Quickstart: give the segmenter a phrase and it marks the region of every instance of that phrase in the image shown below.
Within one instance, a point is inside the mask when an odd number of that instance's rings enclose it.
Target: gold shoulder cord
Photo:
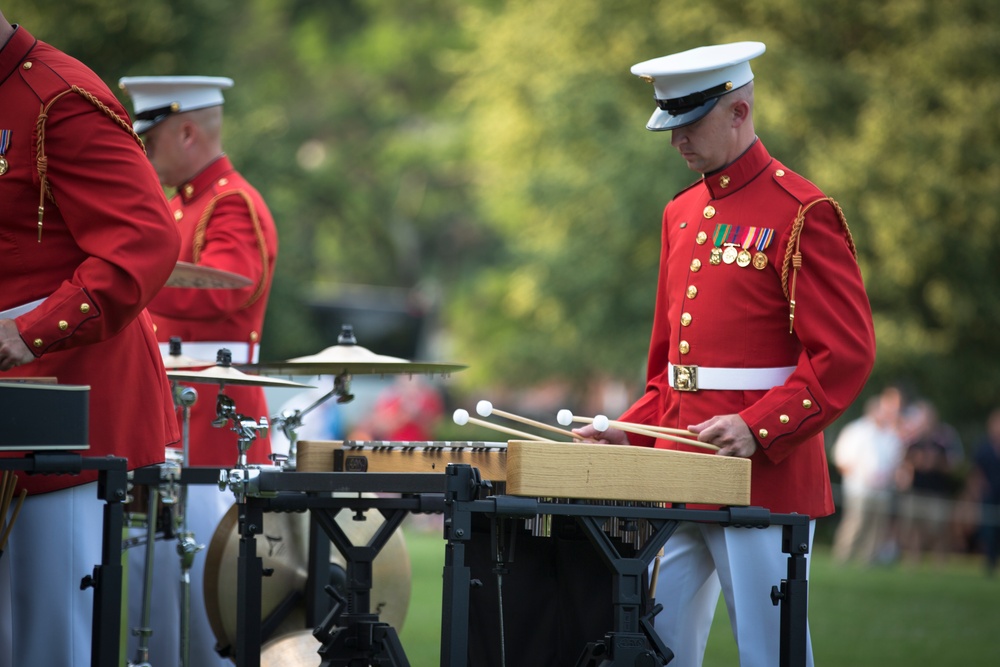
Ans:
[[[268,276],[268,255],[263,232],[254,204],[249,195],[240,190],[234,190],[216,195],[203,212],[196,227],[193,243],[193,262],[197,264],[201,252],[204,246],[206,230],[209,220],[219,200],[227,196],[238,195],[243,198],[249,209],[253,226],[258,249],[261,255],[262,267],[262,275],[254,292],[240,308],[248,307],[261,297],[264,291]]]
[[[856,260],[858,254],[844,214],[839,204],[830,197],[824,197],[813,201],[804,206],[800,205],[798,213],[793,224],[782,267],[781,277],[783,293],[789,302],[789,333],[793,333],[796,302],[795,297],[795,289],[798,271],[802,266],[802,256],[800,248],[801,233],[805,220],[806,213],[815,205],[824,202],[829,202],[834,208],[841,222],[849,248]],[[789,286],[789,269],[791,269],[791,281]]]
[[[49,111],[56,102],[68,93],[73,92],[78,94],[91,103],[129,133],[135,140],[145,153],[143,143],[131,126],[90,92],[75,85],[69,89],[57,95],[40,109],[40,113],[36,121],[36,166],[40,181],[40,198],[38,210],[38,242],[41,243],[42,237],[43,222],[46,196],[52,203],[57,205],[48,183],[47,174],[47,157],[45,153],[45,125],[48,119]]]

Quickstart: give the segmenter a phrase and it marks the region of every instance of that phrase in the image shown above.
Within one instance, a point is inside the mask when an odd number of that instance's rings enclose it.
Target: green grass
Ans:
[[[810,622],[817,667],[883,667],[896,665],[990,667],[1000,664],[1000,578],[986,578],[979,559],[958,557],[945,565],[898,565],[870,568],[835,565],[830,558],[828,548],[821,544],[815,548],[810,577]],[[412,667],[432,667],[439,664],[440,650],[442,572],[445,543],[439,530],[416,530],[408,524],[405,534],[412,570],[412,591],[408,615],[400,638]],[[724,605],[719,605],[706,654],[704,667],[732,667],[739,664]]]
[[[409,608],[400,638],[411,667],[434,667],[440,664],[440,654],[443,570],[445,543],[442,530],[425,527],[419,530],[412,529],[412,523],[406,523],[404,535],[411,564],[411,594]]]

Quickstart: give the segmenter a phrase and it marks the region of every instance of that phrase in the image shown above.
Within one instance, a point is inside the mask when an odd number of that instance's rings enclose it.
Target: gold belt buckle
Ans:
[[[672,369],[673,373],[672,384],[674,389],[678,391],[693,392],[698,390],[697,375],[698,365],[674,365]]]

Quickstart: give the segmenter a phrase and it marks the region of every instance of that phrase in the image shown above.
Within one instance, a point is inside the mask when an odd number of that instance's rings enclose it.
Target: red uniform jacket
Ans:
[[[9,168],[0,177],[0,311],[45,298],[38,308],[14,319],[22,338],[37,357],[33,362],[0,374],[0,378],[55,376],[60,383],[90,385],[89,456],[125,455],[131,469],[164,461],[166,446],[178,440],[170,389],[145,306],[165,282],[177,260],[180,242],[157,178],[128,122],[128,115],[104,83],[84,65],[35,38],[21,26],[0,52],[0,129],[9,131],[9,145],[1,147]],[[77,476],[22,476],[21,482],[32,494],[76,485],[96,478],[94,473]],[[46,189],[43,223],[39,242],[38,216],[40,190]],[[40,145],[45,152],[43,185],[36,150]],[[42,108],[48,108],[41,134],[37,126]]]
[[[738,413],[748,425],[759,446],[751,460],[751,503],[781,513],[796,512],[820,518],[834,512],[822,431],[857,398],[874,364],[875,344],[870,308],[846,226],[832,202],[823,201],[808,208],[800,227],[793,223],[810,204],[825,197],[814,185],[773,159],[759,140],[734,163],[687,188],[668,204],[663,215],[661,263],[645,393],[621,418],[626,421],[684,428],[717,415]],[[667,363],[725,368],[795,367],[785,382],[768,390],[705,390],[685,392],[675,390],[667,373]],[[750,226],[756,229],[749,252],[762,252],[767,259],[747,266],[712,261],[713,248],[735,238],[738,244],[748,238]],[[801,266],[796,276],[785,256],[790,243],[801,252]],[[703,451],[659,439],[655,447]],[[653,445],[653,439],[630,435],[632,444]],[[794,325],[790,333],[790,296],[795,296]]]
[[[259,346],[278,248],[277,234],[271,214],[259,193],[235,170],[227,157],[222,156],[190,181],[180,187],[170,203],[182,240],[180,260],[239,274],[252,279],[252,285],[239,289],[164,288],[149,306],[156,328],[157,339],[163,343],[176,336],[184,342],[197,341],[239,342],[249,345],[251,350]],[[237,437],[228,424],[221,428],[211,426],[216,414],[217,385],[200,383],[191,385],[198,391],[198,399],[190,412],[189,465],[233,467],[238,455]],[[238,413],[256,420],[269,415],[262,387],[229,385],[223,390],[234,402]],[[248,453],[248,462],[265,463],[270,452],[270,439],[265,436],[254,442]],[[233,364],[248,363],[251,359],[233,354]],[[214,355],[205,361],[215,361]]]

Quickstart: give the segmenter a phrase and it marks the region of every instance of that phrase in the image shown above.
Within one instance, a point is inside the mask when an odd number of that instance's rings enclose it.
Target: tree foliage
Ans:
[[[879,351],[874,383],[908,379],[955,421],[975,419],[999,402],[1000,364],[992,353],[1000,315],[998,194],[1000,6],[991,0],[811,0],[738,1],[560,0],[244,0],[4,0],[6,18],[85,61],[113,86],[121,75],[200,74],[232,76],[237,84],[227,97],[226,150],[270,203],[279,226],[281,252],[264,340],[270,359],[310,353],[332,343],[333,332],[319,330],[307,314],[310,295],[328,285],[355,283],[406,288],[441,306],[450,357],[469,364],[466,386],[531,384],[557,380],[582,390],[595,378],[616,378],[639,392],[652,312],[662,207],[694,178],[669,146],[669,135],[643,129],[653,106],[649,87],[628,73],[635,62],[700,45],[747,39],[764,41],[769,49],[756,62],[756,128],[772,153],[840,201],[851,223],[874,310]]]
[[[668,137],[641,129],[652,106],[646,89],[627,73],[633,62],[704,44],[749,39],[765,41],[769,51],[755,62],[758,132],[774,154],[839,200],[849,216],[874,310],[879,353],[873,384],[902,380],[939,403],[945,415],[957,421],[976,420],[999,401],[1000,365],[992,354],[1000,312],[993,258],[999,256],[995,153],[1000,142],[996,59],[1000,28],[1000,5],[976,0],[876,2],[774,0],[760,3],[688,1],[666,3],[508,2],[493,14],[475,13],[464,25],[476,37],[473,55],[463,54],[458,99],[468,106],[474,154],[479,156],[476,202],[482,219],[505,235],[508,261],[472,278],[452,326],[468,334],[468,350],[486,347],[491,365],[517,375],[583,378],[604,373],[627,379],[636,371],[652,313],[652,289],[661,205],[693,179],[671,153]]]

